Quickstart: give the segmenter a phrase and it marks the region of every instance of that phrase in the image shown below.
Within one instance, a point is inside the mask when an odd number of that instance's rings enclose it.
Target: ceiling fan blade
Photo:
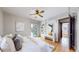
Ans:
[[[44,17],[40,14],[37,14],[41,17]]]
[[[37,15],[35,14],[29,14],[32,15]]]
[[[40,13],[44,13],[44,10],[43,10],[41,11],[40,12]]]

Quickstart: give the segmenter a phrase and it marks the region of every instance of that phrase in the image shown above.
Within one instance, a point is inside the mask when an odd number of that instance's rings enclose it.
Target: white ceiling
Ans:
[[[66,7],[38,7],[40,8],[36,7],[5,7],[1,8],[4,9],[2,10],[11,14],[16,15],[22,17],[24,17],[37,20],[43,20],[48,19],[52,17],[52,18],[55,17],[55,16],[63,13],[68,12],[68,8]],[[42,18],[38,16],[36,19],[35,16],[29,14],[31,14],[35,12],[33,11],[37,9],[44,10],[45,10],[44,14],[42,15],[45,17]]]

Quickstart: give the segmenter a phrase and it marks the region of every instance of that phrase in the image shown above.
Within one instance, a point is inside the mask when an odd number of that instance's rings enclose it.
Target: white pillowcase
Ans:
[[[1,49],[2,51],[6,51],[10,49],[6,47],[8,47],[8,45],[6,42],[6,39],[4,38],[2,38]]]
[[[12,39],[5,37],[4,37],[2,42],[1,45],[1,50],[4,52],[14,52],[15,51],[15,47],[13,42]]]
[[[6,40],[6,44],[7,42],[9,49],[10,47],[10,51],[8,52],[15,52],[16,51],[14,43],[12,39],[11,38],[7,38]]]
[[[6,35],[5,36],[5,37],[12,38],[13,38],[13,35],[12,34],[8,34]]]

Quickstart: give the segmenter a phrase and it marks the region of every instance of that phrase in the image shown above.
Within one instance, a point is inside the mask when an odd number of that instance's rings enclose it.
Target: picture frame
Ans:
[[[25,26],[23,22],[16,22],[16,31],[19,32],[23,32],[24,30],[24,26]]]

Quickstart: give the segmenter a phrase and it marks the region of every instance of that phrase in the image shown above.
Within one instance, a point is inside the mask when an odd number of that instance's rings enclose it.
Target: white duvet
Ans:
[[[33,41],[27,41],[29,42],[24,42],[21,50],[19,51],[22,52],[39,52],[40,50],[39,46],[32,42]]]
[[[21,50],[19,51],[22,52],[49,52],[53,51],[53,49],[54,47],[49,45],[41,40],[38,39],[40,38],[30,38],[36,41],[36,43],[29,39],[29,40],[24,42]]]

